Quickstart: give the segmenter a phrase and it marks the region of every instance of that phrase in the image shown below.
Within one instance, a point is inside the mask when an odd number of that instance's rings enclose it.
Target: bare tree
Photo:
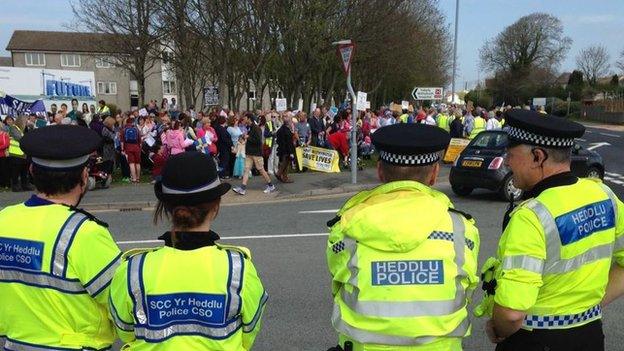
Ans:
[[[576,63],[579,69],[584,75],[591,86],[595,86],[599,77],[609,74],[610,66],[609,62],[610,58],[606,48],[604,46],[594,45],[582,50],[576,58]]]
[[[103,52],[108,53],[115,58],[110,62],[118,67],[126,69],[133,78],[137,80],[139,99],[139,106],[143,105],[145,98],[145,80],[151,74],[159,72],[153,69],[158,61],[160,51],[159,38],[150,22],[154,14],[155,8],[153,0],[77,0],[71,4],[75,19],[74,23],[79,25],[74,29],[106,34],[99,45],[103,48]]]
[[[523,17],[511,25],[507,27],[493,39],[487,41],[481,49],[480,62],[483,69],[490,72],[506,72],[527,74],[533,68],[540,68],[551,69],[556,68],[569,50],[572,41],[569,37],[564,36],[562,23],[559,19],[551,15],[543,13],[534,13]]]

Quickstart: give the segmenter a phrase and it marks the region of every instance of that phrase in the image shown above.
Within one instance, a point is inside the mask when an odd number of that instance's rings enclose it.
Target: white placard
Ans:
[[[367,110],[371,108],[371,103],[370,101],[366,101],[366,108]]]
[[[364,111],[366,110],[366,106],[367,94],[368,93],[359,91],[357,93],[357,100],[356,109],[359,111]]]
[[[533,98],[533,106],[546,106],[546,98]]]
[[[275,101],[276,111],[281,112],[286,111],[287,109],[287,102],[285,98],[276,98]]]
[[[139,111],[139,116],[148,116],[148,110],[147,112],[146,108],[141,108]]]
[[[402,106],[402,110],[408,110],[409,108],[409,101],[402,101],[401,106]]]

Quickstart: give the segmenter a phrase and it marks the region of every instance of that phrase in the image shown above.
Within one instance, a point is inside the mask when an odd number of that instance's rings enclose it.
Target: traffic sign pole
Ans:
[[[352,87],[351,78],[351,61],[353,57],[355,49],[355,44],[350,41],[352,40],[343,40],[332,44],[338,45],[338,53],[342,61],[343,69],[347,76],[347,87],[352,100],[351,136],[351,151],[350,156],[351,160],[350,164],[351,168],[351,184],[357,184],[357,145],[356,134],[357,124],[356,126],[357,119],[356,115],[357,111],[356,107],[357,105],[357,97]]]

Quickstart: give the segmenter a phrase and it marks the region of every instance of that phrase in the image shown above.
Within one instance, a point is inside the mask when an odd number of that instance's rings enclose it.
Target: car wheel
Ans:
[[[596,178],[601,179],[603,178],[603,174],[601,170],[598,168],[593,166],[589,168],[586,174],[586,177],[589,178]]]
[[[461,196],[468,196],[473,190],[473,188],[457,185],[452,185],[452,190],[456,195]]]
[[[501,197],[506,201],[514,201],[519,199],[522,197],[523,191],[520,189],[515,187],[513,183],[513,177],[510,175],[505,178],[505,179],[501,188],[500,193]]]

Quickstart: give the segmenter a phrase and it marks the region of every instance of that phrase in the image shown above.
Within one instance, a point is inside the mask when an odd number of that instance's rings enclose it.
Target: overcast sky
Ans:
[[[561,67],[562,72],[572,70],[575,66],[575,57],[581,49],[594,44],[600,44],[606,46],[611,56],[611,63],[615,62],[619,54],[624,48],[624,0],[460,0],[458,47],[458,67],[457,86],[462,89],[466,81],[469,87],[474,86],[478,79],[484,80],[485,73],[478,70],[478,53],[484,42],[498,33],[521,17],[534,12],[545,12],[559,17],[563,22],[565,33],[573,39],[572,47]],[[0,14],[0,55],[8,57],[8,53],[4,50],[13,31],[17,29],[46,30],[65,30],[64,25],[71,22],[73,16],[69,0],[2,0],[3,10]],[[455,0],[438,0],[452,31],[455,12]]]

